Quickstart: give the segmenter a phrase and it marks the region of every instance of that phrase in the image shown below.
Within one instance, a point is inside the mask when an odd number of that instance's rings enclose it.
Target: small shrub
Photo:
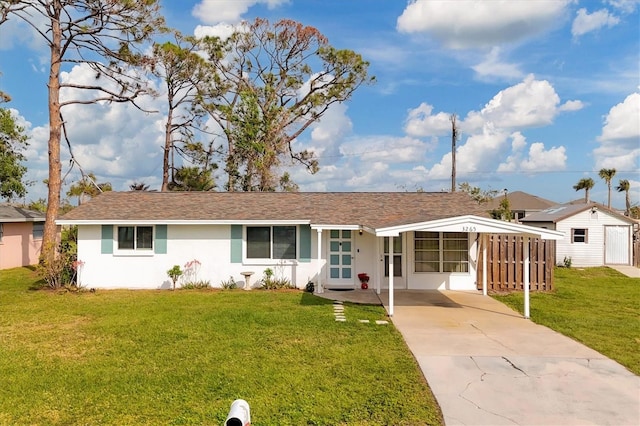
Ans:
[[[313,293],[315,289],[314,283],[310,281],[306,284],[305,289],[305,291],[311,293]]]
[[[572,264],[572,260],[571,257],[569,257],[565,256],[563,260],[563,266],[567,268],[571,268]]]
[[[197,281],[192,281],[182,284],[181,287],[183,289],[207,289],[211,287],[210,281],[204,280],[195,280]]]
[[[220,285],[221,288],[225,290],[234,289],[238,288],[238,286],[236,282],[232,276],[230,276],[228,280],[223,280]]]
[[[261,283],[261,288],[267,290],[275,290],[293,288],[292,284],[288,279],[284,278],[279,278],[275,277],[272,269],[268,268],[263,271],[263,277]]]
[[[170,277],[173,283],[173,290],[175,290],[175,286],[177,281],[179,278],[183,273],[179,265],[174,265],[171,269],[167,271],[168,276]]]

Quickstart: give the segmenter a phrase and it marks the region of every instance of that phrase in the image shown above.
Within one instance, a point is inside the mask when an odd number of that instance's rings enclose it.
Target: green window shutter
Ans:
[[[101,254],[113,254],[113,225],[102,225],[101,236]]]
[[[230,258],[231,263],[242,263],[242,225],[231,225],[231,229],[230,248],[231,249]]]
[[[300,225],[299,229],[300,239],[300,250],[299,252],[300,262],[311,262],[311,229],[310,225]]]
[[[156,225],[155,230],[155,235],[154,252],[157,254],[167,254],[167,225]]]

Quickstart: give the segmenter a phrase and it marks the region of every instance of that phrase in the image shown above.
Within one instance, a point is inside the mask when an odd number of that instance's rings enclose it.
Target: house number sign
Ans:
[[[470,226],[466,225],[468,226],[463,226],[462,229],[463,232],[476,232],[476,227],[474,226]]]

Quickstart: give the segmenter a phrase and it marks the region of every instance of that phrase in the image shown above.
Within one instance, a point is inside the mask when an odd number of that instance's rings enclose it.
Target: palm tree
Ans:
[[[616,173],[616,169],[615,168],[609,169],[602,168],[599,172],[599,177],[604,180],[607,184],[608,188],[608,205],[607,205],[610,210],[611,207],[611,183],[612,179]]]
[[[129,187],[131,191],[148,191],[149,189],[149,185],[148,185],[143,182],[133,182]]]
[[[589,204],[589,190],[592,189],[595,184],[595,183],[592,178],[582,178],[577,184],[573,186],[573,190],[579,191],[584,189],[585,191],[585,203]]]
[[[619,192],[625,192],[625,197],[626,207],[625,214],[626,216],[630,216],[631,205],[630,201],[630,197],[629,193],[630,189],[630,182],[626,179],[622,179],[619,181],[619,185],[615,188]]]
[[[72,185],[67,192],[67,196],[72,197],[78,197],[78,205],[81,205],[87,197],[92,198],[103,192],[112,191],[111,183],[107,182],[103,183],[96,183],[96,176],[92,173],[82,176],[81,180]]]

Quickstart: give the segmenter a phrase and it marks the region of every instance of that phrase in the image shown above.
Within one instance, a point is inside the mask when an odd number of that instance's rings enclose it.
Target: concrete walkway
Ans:
[[[613,361],[593,350],[545,327],[536,324],[491,298],[475,292],[408,291],[395,292],[395,314],[392,320],[403,336],[418,362],[442,410],[447,425],[640,425],[640,378]],[[384,292],[379,298],[386,304],[389,296]]]
[[[640,268],[634,266],[626,265],[606,265],[629,277],[636,278],[640,278]]]

